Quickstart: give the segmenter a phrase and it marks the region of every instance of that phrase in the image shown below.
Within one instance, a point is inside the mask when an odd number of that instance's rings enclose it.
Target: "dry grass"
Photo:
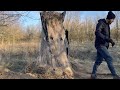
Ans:
[[[32,43],[28,42],[30,43],[22,43],[10,45],[0,45],[0,64],[8,68],[13,71],[20,72],[22,72],[28,63],[33,61],[36,60],[39,54],[39,50],[38,47],[39,49],[39,44],[37,43]]]
[[[87,42],[82,44],[78,43],[79,44],[75,43],[76,44],[71,43],[70,46],[70,59],[73,70],[75,73],[75,78],[80,79],[80,78],[83,79],[90,79],[90,77],[92,70],[93,66],[96,56],[96,50],[94,46],[94,43],[92,42],[88,42],[87,44]],[[120,66],[119,68],[120,62],[120,43],[116,43],[115,47],[111,47],[110,45],[109,51],[110,53],[113,58],[113,63],[114,65],[118,75],[120,75]],[[103,61],[103,62],[98,69],[98,79],[112,79],[112,76],[109,70],[105,61]]]
[[[5,45],[0,45],[0,79],[29,79],[33,78],[34,79],[62,79],[66,78],[60,69],[56,69],[56,71],[55,71],[50,68],[42,68],[36,65],[36,60],[39,55],[39,43],[37,42],[25,42],[27,43],[22,43],[10,45],[4,44]],[[90,76],[96,55],[96,51],[94,47],[94,43],[90,43],[77,43],[76,44],[70,43],[70,46],[69,59],[71,63],[72,68],[74,72],[74,78],[77,79],[90,79]],[[119,50],[120,45],[118,42],[114,48],[109,47],[111,48],[109,50],[110,52],[114,58],[114,64],[117,72],[120,76],[120,66],[119,68],[120,60],[120,48]],[[108,69],[106,63],[103,63],[98,70],[98,78],[103,79],[110,79],[112,78]]]
[[[41,79],[63,79],[68,77],[66,76],[64,76],[62,70],[58,68],[57,68],[53,70],[52,68],[48,67],[39,67],[39,66],[36,62],[37,58],[39,55],[39,45],[40,47],[39,43],[35,42],[37,43],[32,43],[28,42],[30,43],[22,43],[11,45],[0,45],[0,61],[1,59],[0,64],[0,70],[1,76],[0,74],[0,79],[32,79],[30,78],[36,79],[34,78]]]

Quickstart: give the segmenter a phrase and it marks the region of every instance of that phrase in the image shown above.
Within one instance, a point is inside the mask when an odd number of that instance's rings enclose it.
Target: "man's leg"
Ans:
[[[96,77],[97,68],[99,67],[103,60],[103,59],[99,52],[98,51],[97,49],[97,56],[96,60],[94,64],[92,73],[91,78],[95,79]]]
[[[113,65],[113,59],[108,51],[108,49],[104,46],[103,45],[100,49],[99,51],[98,49],[98,51],[105,60],[107,63],[108,67],[111,72],[113,76],[117,76],[116,72]]]
[[[66,49],[67,56],[68,58],[68,46]]]

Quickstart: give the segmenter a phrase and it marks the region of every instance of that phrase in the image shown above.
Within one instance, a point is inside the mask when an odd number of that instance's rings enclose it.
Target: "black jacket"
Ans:
[[[108,48],[109,48],[109,44],[110,34],[110,27],[108,23],[107,24],[105,19],[101,19],[97,21],[99,22],[98,23],[96,27],[95,36],[96,36],[95,43],[95,47],[97,48],[101,46],[102,45],[107,47]]]

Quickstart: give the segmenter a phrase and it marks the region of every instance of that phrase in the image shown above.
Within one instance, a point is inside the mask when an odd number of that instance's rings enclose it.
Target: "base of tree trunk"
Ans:
[[[59,67],[56,67],[54,68],[50,66],[45,66],[41,65],[36,61],[37,62],[32,62],[28,65],[27,66],[25,70],[25,73],[30,73],[36,75],[37,78],[44,79],[74,79],[73,72],[70,67],[63,68]]]

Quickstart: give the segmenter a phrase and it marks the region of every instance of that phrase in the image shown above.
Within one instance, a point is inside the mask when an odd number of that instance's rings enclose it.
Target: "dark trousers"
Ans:
[[[68,58],[68,46],[66,49],[67,56]]]
[[[97,57],[95,62],[93,68],[92,74],[96,74],[98,66],[100,66],[100,65],[102,62],[104,58],[107,63],[109,69],[112,75],[115,76],[116,74],[113,64],[113,59],[108,51],[108,49],[104,46],[100,46],[102,47],[97,48]]]

